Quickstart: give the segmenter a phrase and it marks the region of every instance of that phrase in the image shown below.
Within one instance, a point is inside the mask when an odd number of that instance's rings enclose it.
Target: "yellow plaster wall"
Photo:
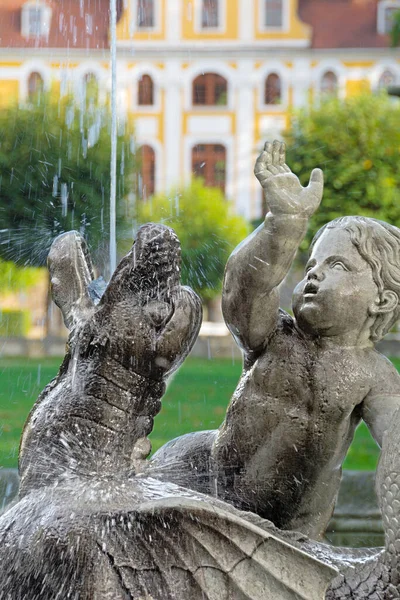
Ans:
[[[22,63],[21,61],[1,61],[0,64],[1,67],[4,68],[12,68],[19,67],[23,64]]]
[[[122,14],[121,18],[117,24],[117,41],[157,41],[164,40],[166,36],[166,30],[165,26],[166,18],[166,4],[167,0],[159,0],[159,12],[157,16],[158,20],[155,30],[139,31],[135,28],[132,36],[130,33],[132,19],[136,24],[136,19],[131,12],[131,3]]]
[[[196,9],[194,0],[183,0],[182,23],[182,36],[184,40],[201,40],[232,39],[238,39],[239,31],[239,11],[238,0],[226,0],[226,11],[225,28],[223,31],[201,32],[196,31]],[[190,20],[187,15],[192,15]]]
[[[371,91],[370,81],[365,80],[350,80],[346,82],[346,96],[352,96]]]
[[[18,80],[2,80],[0,83],[0,107],[4,107],[9,105],[18,100],[19,92],[19,84]]]
[[[375,65],[375,61],[343,61],[343,65],[349,68],[371,68]]]
[[[300,20],[298,16],[298,0],[289,0],[289,25],[287,31],[273,30],[264,31],[262,26],[263,20],[260,9],[260,3],[256,0],[255,1],[255,21],[254,25],[255,35],[255,39],[259,40],[274,39],[284,40],[291,39],[311,41],[312,28]]]

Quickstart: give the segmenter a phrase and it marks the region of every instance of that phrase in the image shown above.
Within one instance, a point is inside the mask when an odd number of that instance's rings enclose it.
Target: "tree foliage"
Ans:
[[[205,303],[220,294],[224,268],[228,257],[233,248],[248,234],[248,225],[244,219],[233,214],[231,205],[224,197],[219,189],[205,187],[201,179],[194,179],[191,185],[180,191],[176,191],[168,195],[157,195],[145,203],[140,204],[138,208],[138,219],[140,224],[151,221],[161,222],[173,228],[179,237],[182,247],[182,279],[184,283],[192,287],[200,296]]]
[[[325,179],[324,195],[320,209],[313,217],[310,228],[308,242],[317,229],[334,218],[344,215],[362,215],[387,221],[400,227],[400,103],[382,94],[355,96],[342,101],[334,99],[326,101],[319,106],[299,113],[293,118],[291,127],[286,136],[288,147],[288,164],[299,177],[302,184],[307,186],[311,170],[315,167],[323,168]]]
[[[42,270],[32,267],[26,267],[24,268],[16,266],[12,261],[4,261],[0,259],[0,293],[4,293],[24,290],[36,284],[41,275]]]
[[[68,97],[55,101],[49,96],[41,96],[35,104],[22,106],[14,105],[0,111],[0,220],[1,224],[0,257],[24,264],[40,265],[44,263],[53,238],[63,231],[78,229],[83,233],[94,250],[107,246],[109,234],[110,163],[111,146],[110,133],[110,117],[108,108],[86,103],[79,105]],[[126,194],[134,166],[134,160],[130,152],[132,132],[127,129],[118,136],[118,197],[122,198]]]

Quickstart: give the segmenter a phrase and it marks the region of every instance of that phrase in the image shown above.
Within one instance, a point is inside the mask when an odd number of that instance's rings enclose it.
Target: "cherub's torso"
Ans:
[[[400,392],[400,379],[392,365],[373,349],[336,348],[324,350],[298,330],[293,320],[285,314],[264,351],[244,373],[234,394],[214,449],[214,455],[220,468],[232,462],[245,469],[242,477],[236,475],[234,486],[245,508],[247,499],[248,507],[258,511],[264,506],[270,506],[271,510],[263,511],[266,518],[281,514],[282,524],[308,510],[316,485],[321,486],[321,481],[326,481],[326,494],[325,503],[332,504],[340,475],[340,468],[361,417],[362,402],[369,395]]]

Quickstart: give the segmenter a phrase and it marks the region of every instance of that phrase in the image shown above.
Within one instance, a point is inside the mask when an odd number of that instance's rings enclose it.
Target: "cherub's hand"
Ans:
[[[263,151],[256,162],[254,172],[262,186],[269,209],[274,215],[296,215],[307,218],[311,216],[318,208],[322,198],[323,188],[323,173],[321,169],[314,169],[311,174],[309,185],[304,188],[296,175],[294,175],[285,163],[285,144],[278,141],[272,143],[266,142]]]

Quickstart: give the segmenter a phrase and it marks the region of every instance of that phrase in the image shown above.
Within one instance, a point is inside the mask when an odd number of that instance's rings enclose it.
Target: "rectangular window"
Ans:
[[[155,25],[155,9],[154,4],[155,0],[137,0],[137,20],[138,28],[153,28]]]
[[[265,0],[265,25],[267,28],[272,27],[283,27],[283,0]]]
[[[384,25],[384,32],[387,34],[391,32],[393,26],[393,22],[394,14],[400,10],[400,4],[399,6],[391,7],[387,7],[386,6],[384,16],[385,14]]]
[[[30,38],[45,37],[49,35],[51,22],[52,9],[47,5],[42,2],[34,1],[33,0],[25,3],[22,7],[21,14],[21,34],[25,37]]]
[[[220,23],[219,22],[219,0],[202,0],[202,28],[218,28]]]
[[[28,12],[28,36],[38,36],[42,35],[42,29],[43,17],[41,9],[36,7],[29,7]]]

